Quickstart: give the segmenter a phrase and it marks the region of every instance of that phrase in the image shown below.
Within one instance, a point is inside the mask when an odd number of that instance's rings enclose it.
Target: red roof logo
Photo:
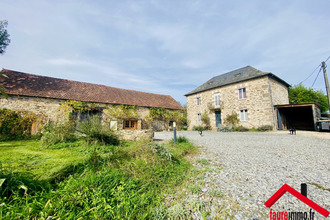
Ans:
[[[329,211],[328,211],[317,204],[300,193],[293,188],[286,184],[284,184],[277,192],[264,203],[266,207],[270,208],[273,204],[287,192],[288,192],[306,204],[316,211],[323,215],[324,217],[328,217],[329,215]]]

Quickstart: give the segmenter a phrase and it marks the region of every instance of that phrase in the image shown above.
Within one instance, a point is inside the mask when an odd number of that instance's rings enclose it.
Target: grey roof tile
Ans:
[[[221,87],[227,85],[244,81],[260,77],[269,75],[281,82],[287,86],[291,86],[283,80],[273,74],[269,72],[263,72],[255,68],[250,66],[247,66],[242,68],[238,69],[232,71],[212,78],[197,88],[190,92],[185,95],[186,96],[187,96],[201,92],[215,88]]]

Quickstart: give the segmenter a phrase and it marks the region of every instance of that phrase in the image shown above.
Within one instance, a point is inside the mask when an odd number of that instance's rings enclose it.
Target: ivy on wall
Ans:
[[[36,115],[35,113],[26,111],[15,111],[3,108],[4,109],[0,109],[0,140],[9,140],[26,138],[31,136],[31,133],[32,125],[39,122],[40,126],[44,116],[40,115]]]
[[[133,118],[138,118],[138,111],[137,113],[138,106],[126,105],[114,105],[110,107],[107,107],[106,112],[109,116],[116,119]]]
[[[72,114],[72,112],[76,112],[83,113],[89,111],[91,111],[100,107],[100,105],[96,103],[89,103],[81,101],[69,100],[66,101],[60,105],[59,110],[61,110],[63,114],[64,115],[68,115],[69,119],[71,118]]]
[[[157,108],[151,107],[153,108],[149,108],[149,116],[148,116],[144,119],[150,123],[155,120],[163,121],[168,125],[170,121],[175,121],[177,124],[177,126],[180,130],[186,123],[187,119],[184,113],[181,112],[176,110],[171,110],[163,108]]]

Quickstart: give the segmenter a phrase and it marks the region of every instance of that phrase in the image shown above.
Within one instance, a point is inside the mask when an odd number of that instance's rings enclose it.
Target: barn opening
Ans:
[[[314,103],[307,103],[305,104],[296,104],[278,105],[274,106],[276,111],[278,130],[287,130],[291,128],[294,128],[298,130],[308,130],[313,131],[317,130],[317,123],[316,125],[317,120],[321,117],[321,114],[320,109],[318,105]]]

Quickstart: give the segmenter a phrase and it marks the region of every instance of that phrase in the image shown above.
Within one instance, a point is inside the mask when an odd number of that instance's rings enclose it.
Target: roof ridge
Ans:
[[[8,94],[13,95],[22,95],[27,96],[74,100],[83,101],[114,104],[135,105],[139,106],[173,109],[183,109],[181,105],[170,95],[159,94],[115,87],[99,84],[72,80],[40,75],[6,69],[2,69],[1,73],[8,75],[10,78],[4,78],[0,80],[0,84],[4,86]]]
[[[122,90],[136,92],[149,94],[156,95],[167,96],[171,97],[170,95],[160,94],[148,92],[140,91],[131,89],[127,89],[111,86],[96,83],[84,82],[75,80],[65,79],[55,77],[40,75],[34,74],[18,71],[8,69],[4,69],[4,67],[2,70],[14,72],[25,74],[33,76],[48,78],[53,79],[62,80],[72,82],[85,84],[101,86],[106,87]],[[0,72],[2,72],[1,70]]]
[[[255,68],[249,65],[218,75],[213,77],[195,89],[184,95],[186,96],[198,93],[204,91],[220,87],[227,85],[244,81],[249,80],[255,78],[271,75],[284,84],[288,86],[290,85],[272,73],[270,72],[265,72]]]

